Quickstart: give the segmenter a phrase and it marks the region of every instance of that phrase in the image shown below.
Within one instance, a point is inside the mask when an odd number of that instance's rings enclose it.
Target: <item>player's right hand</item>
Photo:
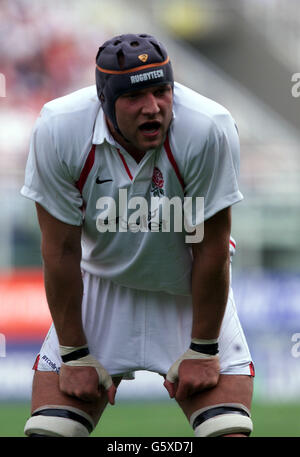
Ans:
[[[94,401],[100,398],[106,391],[109,403],[113,405],[115,402],[116,388],[111,377],[104,367],[94,357],[89,354],[88,356],[62,364],[59,377],[59,386],[61,391],[68,395],[74,396],[84,401]]]

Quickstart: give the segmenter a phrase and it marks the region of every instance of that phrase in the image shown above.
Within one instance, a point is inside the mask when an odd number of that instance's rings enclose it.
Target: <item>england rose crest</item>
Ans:
[[[164,188],[163,190],[164,182],[163,175],[161,171],[156,167],[154,167],[151,186],[151,191],[155,197],[159,197],[164,195]]]

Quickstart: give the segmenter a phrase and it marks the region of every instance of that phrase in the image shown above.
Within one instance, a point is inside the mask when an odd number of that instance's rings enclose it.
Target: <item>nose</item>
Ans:
[[[157,99],[153,93],[146,93],[143,100],[142,112],[143,114],[152,115],[159,113],[160,109]]]

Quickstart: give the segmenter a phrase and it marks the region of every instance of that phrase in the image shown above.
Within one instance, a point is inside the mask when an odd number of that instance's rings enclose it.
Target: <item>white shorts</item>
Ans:
[[[191,297],[174,295],[162,292],[144,291],[123,287],[105,279],[83,272],[84,291],[82,308],[84,328],[91,354],[95,356],[112,376],[121,376],[125,379],[134,379],[134,371],[143,370],[166,374],[173,363],[188,349],[191,338],[192,314],[192,302]],[[219,341],[219,351],[221,374],[229,374],[254,375],[253,366],[247,343],[237,315],[232,290],[230,290],[228,302],[222,325]],[[61,363],[56,332],[52,324],[38,356],[34,368],[43,371],[59,371]]]

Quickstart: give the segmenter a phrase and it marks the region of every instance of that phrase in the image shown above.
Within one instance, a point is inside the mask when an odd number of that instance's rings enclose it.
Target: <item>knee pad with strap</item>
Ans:
[[[252,432],[253,426],[249,411],[243,404],[227,403],[219,404],[212,406],[203,408],[194,412],[190,418],[190,423],[194,430],[196,437],[215,437],[228,434],[241,433],[248,435]]]
[[[36,409],[28,420],[25,425],[24,432],[27,436],[41,435],[45,436],[62,437],[88,437],[94,427],[94,423],[92,419],[88,414],[81,410],[70,406],[52,405],[47,405],[40,408]]]

